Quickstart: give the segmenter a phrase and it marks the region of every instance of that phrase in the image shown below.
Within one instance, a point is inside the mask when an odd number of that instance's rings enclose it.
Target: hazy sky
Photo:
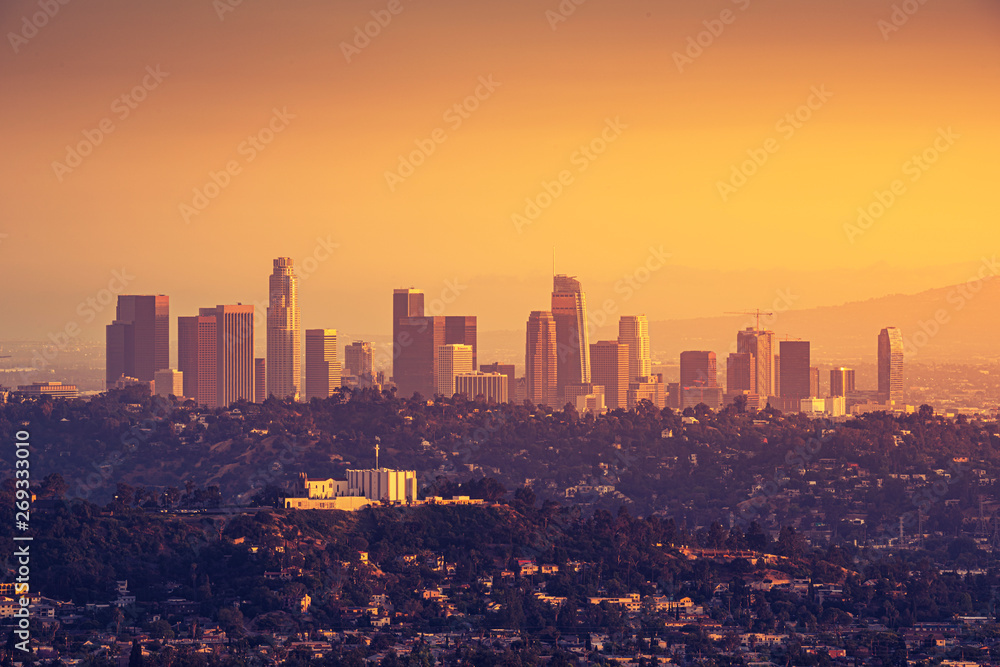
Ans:
[[[42,334],[77,320],[85,338],[101,338],[114,309],[84,322],[77,305],[108,287],[116,269],[128,275],[126,293],[169,293],[174,317],[213,304],[263,301],[272,257],[288,254],[300,264],[303,326],[387,333],[391,288],[412,285],[451,301],[449,282],[460,284],[448,313],[480,315],[481,330],[522,328],[529,310],[547,307],[553,247],[558,271],[579,275],[593,304],[611,298],[623,311],[646,312],[653,319],[706,315],[737,307],[768,307],[785,287],[802,294],[798,306],[818,305],[961,282],[998,249],[997,156],[1000,150],[1000,6],[994,0],[837,0],[585,0],[567,17],[557,1],[318,0],[42,1],[7,0],[0,5],[3,156],[0,171],[0,263],[4,270],[2,340]],[[883,207],[867,229],[856,226],[859,207]],[[198,201],[213,173],[224,186]],[[644,273],[660,252],[666,268]],[[624,276],[641,279],[627,299]],[[400,155],[422,164],[400,171]],[[58,8],[50,18],[40,14],[47,1]],[[88,153],[77,161],[66,146]],[[545,205],[532,212],[525,199]]]

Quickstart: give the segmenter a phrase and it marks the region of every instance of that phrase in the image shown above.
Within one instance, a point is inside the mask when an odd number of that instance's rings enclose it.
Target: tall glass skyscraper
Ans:
[[[300,313],[297,298],[297,278],[294,272],[293,259],[285,257],[280,257],[273,260],[273,271],[269,279],[269,304],[267,310],[267,351],[266,356],[267,378],[267,393],[281,399],[291,398],[298,400],[301,388],[301,360]]]
[[[903,381],[903,361],[904,351],[903,337],[900,329],[896,327],[888,327],[881,330],[878,337],[878,393],[880,402],[901,406],[904,398]]]
[[[118,295],[115,320],[106,327],[106,386],[111,387],[121,376],[132,377],[144,381],[153,381],[156,371],[169,368],[169,297],[164,295]]]
[[[579,281],[572,277],[564,275],[556,275],[553,280],[552,305],[551,312],[556,324],[557,362],[557,391],[559,396],[564,396],[566,385],[590,383],[590,354],[586,301]]]
[[[556,322],[551,313],[547,311],[532,311],[527,322],[525,369],[527,399],[537,405],[547,405],[557,408],[557,398],[556,389],[557,371]]]

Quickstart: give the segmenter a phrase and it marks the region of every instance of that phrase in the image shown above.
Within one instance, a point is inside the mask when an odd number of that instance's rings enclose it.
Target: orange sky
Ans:
[[[0,165],[0,257],[5,275],[2,339],[41,335],[77,317],[77,304],[107,286],[114,268],[136,275],[126,292],[170,294],[173,316],[194,313],[197,306],[263,300],[272,257],[324,255],[318,237],[338,245],[302,282],[303,325],[375,333],[388,332],[391,288],[414,285],[436,295],[453,278],[470,286],[446,312],[480,315],[482,329],[521,329],[529,311],[547,305],[553,246],[558,270],[580,276],[591,300],[617,299],[624,311],[644,311],[653,319],[705,315],[732,308],[770,305],[778,288],[794,287],[807,306],[959,282],[998,247],[996,186],[1000,95],[1000,6],[989,0],[928,0],[885,40],[878,24],[893,13],[893,1],[867,0],[809,3],[790,0],[587,0],[553,30],[545,11],[558,11],[559,1],[396,0],[401,11],[348,63],[341,45],[390,1],[243,1],[220,18],[212,0],[67,2],[31,38],[12,37],[39,8],[38,1],[11,0],[0,5],[0,78],[5,158]],[[627,304],[615,284],[663,246],[671,268],[656,273]],[[180,207],[231,161],[239,171],[204,210],[185,219]],[[898,179],[901,195],[871,227],[851,237],[844,227]],[[440,142],[411,175],[389,188],[385,174],[437,130]],[[520,232],[511,219],[564,172],[561,194]],[[722,15],[732,21],[680,72],[674,55]],[[718,183],[768,145],[767,161],[724,201]],[[254,158],[244,142],[270,123],[276,108],[294,116]],[[55,166],[87,131],[102,140],[71,172]],[[814,87],[830,93],[793,132],[778,122],[807,102]],[[499,84],[464,118],[446,113],[491,77]],[[909,161],[950,127],[952,139],[925,172]],[[118,98],[149,78],[147,67],[167,73],[131,110]],[[592,161],[577,151],[617,119],[621,130]],[[83,338],[101,339],[110,311],[84,326]]]

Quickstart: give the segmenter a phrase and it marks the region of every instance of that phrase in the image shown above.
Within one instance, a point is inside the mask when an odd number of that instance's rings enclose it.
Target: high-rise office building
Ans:
[[[455,392],[455,375],[473,372],[475,368],[473,362],[473,349],[471,345],[457,344],[446,344],[439,347],[438,352],[436,386],[436,393],[446,398],[451,398]]]
[[[660,375],[652,375],[648,376],[641,376],[630,381],[627,397],[628,409],[635,408],[640,401],[647,400],[659,409],[667,408],[667,386],[663,383]]]
[[[796,401],[805,398],[809,398],[811,394],[810,345],[809,341],[798,341],[788,340],[779,342],[780,360],[780,395],[782,399],[792,399]],[[789,403],[797,410],[798,404]]]
[[[737,333],[737,353],[748,353],[754,356],[756,393],[762,396],[776,396],[774,364],[774,335],[772,331],[757,330],[749,327]]]
[[[552,305],[551,313],[556,323],[557,353],[557,393],[562,397],[565,385],[591,382],[590,352],[586,300],[579,281],[572,277],[564,275],[556,275],[553,280]]]
[[[485,373],[499,373],[505,375],[508,381],[508,386],[506,394],[509,401],[516,401],[517,397],[517,380],[514,364],[501,364],[495,361],[494,363],[485,365],[481,364],[479,367],[480,372]]]
[[[254,399],[254,403],[263,403],[268,397],[266,381],[266,358],[254,358],[254,384],[255,382]]]
[[[306,347],[306,381],[305,386],[306,401],[316,397],[321,400],[327,398],[340,388],[341,367],[338,354],[337,329],[310,329],[305,331]]]
[[[273,271],[269,278],[269,304],[267,308],[267,393],[281,399],[298,399],[301,391],[301,364],[300,315],[297,297],[297,281],[292,258],[280,257],[273,260]]]
[[[106,387],[112,387],[121,376],[132,377],[144,381],[153,381],[156,371],[169,368],[169,297],[164,295],[118,295],[115,320],[106,327]]]
[[[722,398],[722,388],[718,387],[717,370],[717,361],[715,353],[711,351],[683,351],[680,356],[680,379],[679,388],[681,409],[694,406],[703,403],[716,410],[721,406]]]
[[[508,379],[505,375],[498,373],[469,372],[455,375],[455,393],[464,395],[468,400],[474,400],[479,397],[488,402],[504,403],[508,401]]]
[[[417,289],[395,289],[393,296],[393,376],[399,397],[410,397],[415,391],[426,397],[432,396],[437,389],[438,351],[441,345],[450,344],[471,345],[474,365],[477,352],[477,318],[473,316],[424,316],[424,294]]]
[[[395,289],[393,293],[392,312],[392,323],[393,341],[391,353],[392,357],[392,374],[397,386],[398,395],[402,397],[408,397],[412,392],[404,394],[400,385],[401,381],[403,386],[410,387],[414,384],[409,378],[403,377],[398,367],[401,355],[411,342],[407,339],[401,339],[401,323],[404,319],[424,317],[424,295],[422,291],[414,289]],[[403,374],[407,372],[405,361],[404,363]]]
[[[154,377],[155,395],[166,398],[172,395],[179,398],[183,396],[183,374],[181,371],[172,369],[161,369],[156,372]]]
[[[717,362],[715,353],[711,351],[683,351],[680,356],[680,386],[682,390],[687,387],[718,387],[717,370]]]
[[[820,369],[817,367],[810,367],[810,397],[820,397]]]
[[[550,311],[532,311],[527,322],[525,367],[526,387],[526,398],[536,405],[546,405],[558,408],[557,383],[557,336],[556,321]]]
[[[477,316],[444,316],[445,344],[452,344],[467,345],[471,347],[472,351],[472,370],[475,370],[477,362]]]
[[[736,394],[746,392],[756,395],[756,378],[754,362],[754,355],[745,353],[732,353],[728,355],[727,360],[726,389],[728,394]]]
[[[644,314],[634,316],[622,316],[619,321],[619,327],[618,342],[629,346],[629,382],[635,382],[641,377],[647,377],[652,375],[648,318]]]
[[[903,376],[903,366],[904,350],[903,337],[900,329],[896,327],[888,327],[881,330],[878,337],[878,393],[880,402],[902,407],[904,397]]]
[[[345,347],[344,369],[347,374],[356,376],[360,378],[365,377],[373,377],[373,349],[371,343],[362,341],[355,341]]]
[[[216,407],[226,407],[239,400],[253,401],[255,397],[254,374],[254,305],[219,305],[214,308],[200,308],[199,316],[215,316],[216,324]]]
[[[772,388],[774,396],[779,397],[781,396],[781,363],[780,354],[774,354],[772,359],[773,377],[773,384]]]
[[[629,346],[616,341],[600,341],[590,345],[591,378],[594,384],[604,386],[604,393],[606,405],[609,409],[628,409],[627,395],[629,386]]]
[[[445,344],[445,321],[443,317],[411,317],[398,320],[397,328],[397,342],[399,346],[393,363],[394,375],[398,397],[407,398],[418,392],[425,399],[433,397],[437,390],[438,349]]]
[[[842,367],[830,370],[830,389],[829,393],[830,397],[845,397],[855,391],[855,373],[854,369]]]
[[[186,398],[192,399],[199,405],[203,405],[213,408],[218,407],[217,379],[218,367],[217,359],[218,347],[217,320],[215,315],[178,316],[178,369],[183,375],[183,393]]]

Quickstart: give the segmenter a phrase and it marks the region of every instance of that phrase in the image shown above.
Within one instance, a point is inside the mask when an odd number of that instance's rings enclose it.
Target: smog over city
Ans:
[[[5,270],[0,364],[0,663],[97,667],[416,665],[674,665],[678,667],[967,667],[996,664],[1000,653],[1000,346],[1000,203],[995,195],[1000,149],[1000,6],[992,0],[781,0],[243,1],[8,0],[0,6],[3,159],[0,163],[0,261]]]

